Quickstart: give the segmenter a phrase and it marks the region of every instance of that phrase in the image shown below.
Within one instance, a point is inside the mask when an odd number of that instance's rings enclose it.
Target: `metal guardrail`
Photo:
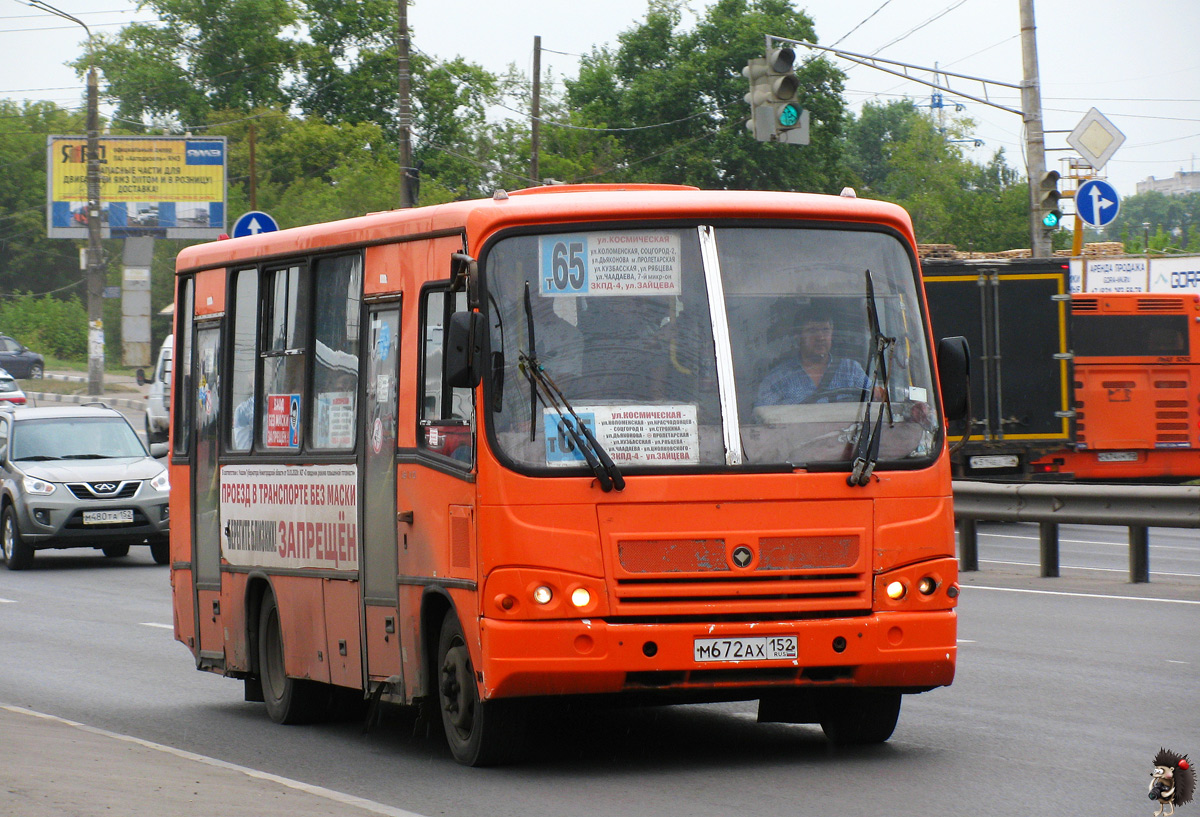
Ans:
[[[1130,543],[1130,582],[1149,582],[1149,550],[1148,527],[1200,528],[1200,486],[1103,485],[1063,483],[996,483],[956,480],[953,484],[955,516],[959,524],[960,568],[965,571],[978,571],[978,541],[976,525],[979,520],[1037,522],[1040,526],[1040,564],[1042,577],[1059,577],[1058,524],[1081,524],[1128,527]]]

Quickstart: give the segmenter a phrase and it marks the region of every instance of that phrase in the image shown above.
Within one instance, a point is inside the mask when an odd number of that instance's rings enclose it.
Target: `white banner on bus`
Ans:
[[[358,468],[353,464],[300,466],[260,464],[225,465],[220,471],[220,507],[222,556],[232,565],[297,569],[306,568],[357,570],[359,563],[359,538],[357,508]]]
[[[577,413],[617,466],[632,464],[662,465],[699,464],[699,436],[696,405],[674,405],[586,406],[577,407]],[[543,415],[547,462],[551,466],[579,465],[585,462],[584,455],[578,450],[570,433],[563,425],[557,412],[547,409]]]
[[[682,269],[680,234],[670,231],[622,231],[548,235],[541,237],[539,247],[540,261],[539,292],[546,296],[614,295],[679,295],[681,291]]]

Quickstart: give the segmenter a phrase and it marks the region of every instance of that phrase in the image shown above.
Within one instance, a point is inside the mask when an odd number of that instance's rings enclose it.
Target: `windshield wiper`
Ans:
[[[865,270],[867,312],[873,350],[869,363],[871,373],[864,416],[857,439],[851,473],[846,480],[850,486],[863,486],[868,483],[879,457],[882,422],[885,410],[889,419],[889,428],[894,424],[886,362],[886,350],[896,342],[896,338],[884,336],[880,324],[871,270]],[[880,409],[875,424],[871,426],[871,401],[880,378],[882,380],[884,395],[884,405]]]
[[[48,455],[29,455],[15,458],[15,461],[42,461],[61,460],[61,457]]]
[[[527,354],[518,350],[519,368],[529,381],[531,389],[530,406],[531,440],[536,437],[537,401],[555,410],[577,449],[581,452],[598,481],[603,492],[609,492],[614,489],[621,491],[625,488],[625,480],[615,464],[589,428],[579,416],[562,391],[537,360],[529,283],[525,281],[524,304],[531,352]]]
[[[114,456],[96,453],[82,453],[68,456],[66,459],[103,459],[114,458]]]

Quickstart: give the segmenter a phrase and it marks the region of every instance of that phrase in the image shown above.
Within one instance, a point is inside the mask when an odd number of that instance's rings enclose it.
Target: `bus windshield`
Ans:
[[[491,358],[485,390],[489,431],[504,461],[527,473],[586,466],[571,425],[577,415],[620,469],[753,466],[830,469],[849,465],[877,436],[879,467],[916,467],[931,462],[941,439],[929,353],[920,310],[915,269],[900,240],[887,232],[789,227],[700,226],[578,230],[508,236],[492,243],[482,261]],[[547,375],[549,389],[528,375],[535,365]]]

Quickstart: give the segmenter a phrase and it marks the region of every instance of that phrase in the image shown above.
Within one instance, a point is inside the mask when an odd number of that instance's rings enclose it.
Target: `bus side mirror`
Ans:
[[[486,327],[483,313],[471,311],[460,311],[451,315],[445,343],[444,362],[444,380],[451,388],[473,388],[479,384],[482,374],[482,340]]]
[[[968,341],[963,337],[958,336],[940,339],[937,349],[937,362],[943,406],[947,420],[960,420],[967,416],[969,408],[970,382],[970,351]]]

